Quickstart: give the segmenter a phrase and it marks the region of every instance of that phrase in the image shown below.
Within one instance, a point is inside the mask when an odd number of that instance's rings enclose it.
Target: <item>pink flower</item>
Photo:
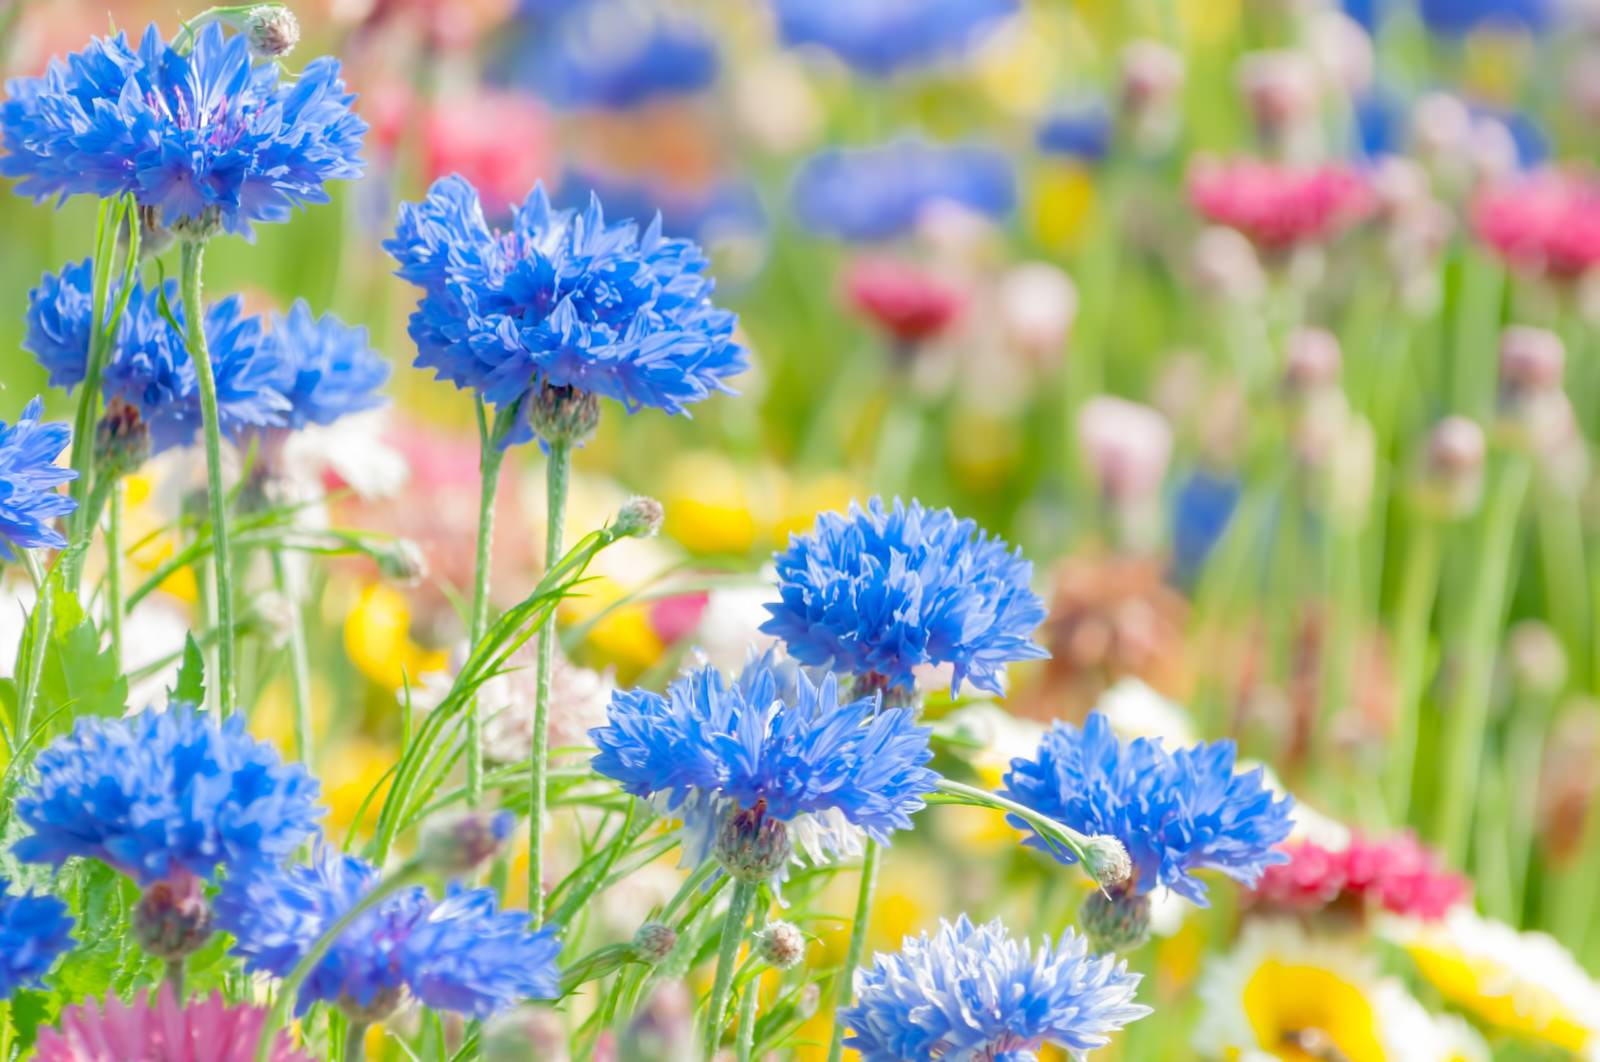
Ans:
[[[1267,868],[1252,895],[1255,905],[1309,911],[1319,910],[1341,901],[1428,921],[1439,919],[1470,893],[1467,878],[1442,868],[1436,855],[1408,832],[1380,841],[1356,835],[1344,849],[1330,849],[1309,841],[1295,841],[1280,847],[1290,861]]]
[[[1600,183],[1585,175],[1553,169],[1545,169],[1517,179],[1493,185],[1479,195],[1473,207],[1473,222],[1478,236],[1509,264],[1550,274],[1557,279],[1571,280],[1600,263]]]
[[[1254,889],[1252,900],[1259,905],[1297,909],[1319,909],[1335,901],[1344,889],[1346,882],[1343,852],[1331,850],[1309,841],[1294,841],[1280,847],[1280,851],[1289,856],[1289,861],[1268,867]]]
[[[33,1056],[40,1062],[122,1062],[136,1059],[140,1062],[253,1062],[257,1040],[267,1015],[266,1009],[247,1005],[228,1006],[218,992],[179,1007],[169,985],[163,984],[154,1000],[124,1004],[110,992],[102,1004],[90,1001],[64,1009],[58,1027],[40,1031]],[[274,1062],[312,1062],[310,1056],[292,1049],[288,1036],[280,1032],[269,1058]]]
[[[845,277],[845,295],[854,308],[901,344],[913,346],[937,337],[951,327],[964,312],[967,300],[965,293],[954,285],[919,267],[891,258],[864,258],[851,265]]]
[[[430,107],[425,126],[425,162],[429,180],[455,173],[465,177],[479,190],[485,212],[491,216],[507,214],[511,206],[520,203],[539,179],[551,177],[555,152],[552,123],[543,106],[522,94],[484,91],[469,95],[439,100]]]
[[[1282,252],[1298,244],[1328,239],[1370,214],[1376,202],[1367,180],[1350,167],[1336,164],[1305,166],[1243,158],[1226,161],[1202,158],[1191,167],[1187,186],[1193,206],[1208,220],[1241,231],[1263,251]]]

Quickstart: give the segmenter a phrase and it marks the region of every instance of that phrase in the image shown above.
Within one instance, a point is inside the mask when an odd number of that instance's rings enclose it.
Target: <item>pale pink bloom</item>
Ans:
[[[1587,175],[1550,168],[1491,186],[1479,195],[1473,209],[1473,225],[1479,237],[1511,265],[1546,273],[1559,280],[1573,280],[1600,263],[1600,183]]]
[[[163,984],[153,1000],[123,1003],[110,992],[103,1002],[89,1001],[64,1009],[58,1027],[41,1030],[34,1049],[36,1062],[254,1062],[256,1044],[268,1012],[262,1007],[226,1004],[219,992],[178,1005],[169,985]],[[272,1062],[313,1062],[310,1056],[292,1048],[288,1036],[280,1031],[269,1057]]]
[[[1112,396],[1098,396],[1085,403],[1078,415],[1078,439],[1085,459],[1102,493],[1113,500],[1145,499],[1158,490],[1167,470],[1173,443],[1172,431],[1164,417],[1154,409]]]
[[[1371,213],[1376,201],[1365,177],[1343,164],[1302,165],[1280,164],[1247,157],[1224,161],[1202,157],[1191,168],[1188,185],[1191,202],[1206,220],[1239,230],[1264,252],[1285,252],[1300,244],[1329,239]]]
[[[1005,336],[1016,349],[1032,358],[1045,360],[1058,354],[1070,331],[1078,309],[1078,293],[1070,277],[1058,267],[1046,262],[1030,262],[1011,268],[1001,280],[998,294],[1000,321]]]

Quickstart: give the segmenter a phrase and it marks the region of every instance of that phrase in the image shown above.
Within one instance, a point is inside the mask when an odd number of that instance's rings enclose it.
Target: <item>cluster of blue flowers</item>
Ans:
[[[1097,163],[1105,159],[1111,150],[1115,129],[1111,113],[1102,100],[1091,100],[1058,108],[1040,120],[1035,130],[1035,143],[1041,152],[1067,157],[1085,163]]]
[[[840,704],[836,679],[830,674],[815,685],[793,666],[779,667],[770,653],[752,660],[732,685],[713,667],[704,667],[672,683],[666,697],[641,689],[616,692],[609,707],[607,725],[589,732],[600,752],[591,761],[596,772],[617,780],[625,791],[644,799],[655,799],[662,810],[684,820],[684,860],[695,866],[707,858],[720,828],[736,813],[758,808],[761,816],[789,824],[796,844],[816,860],[859,850],[850,826],[882,842],[905,827],[938,781],[930,769],[929,731],[906,709],[881,710],[877,696]]]
[[[1108,1035],[1152,1012],[1133,1000],[1141,978],[1113,956],[1090,956],[1084,939],[1069,928],[1054,947],[1047,939],[1034,954],[1029,942],[1010,938],[999,920],[975,927],[963,914],[954,924],[943,922],[935,935],[906,938],[901,953],[877,956],[872,968],[856,972],[857,1004],[840,1012],[838,1019],[853,1032],[844,1042],[869,1062],[945,1059],[1033,1060],[1042,1044],[1056,1044],[1079,1062],[1090,1052],[1108,1043]]]
[[[1015,177],[1010,161],[1002,152],[984,146],[935,144],[909,138],[870,148],[826,150],[808,159],[797,172],[792,192],[792,206],[799,222],[812,232],[850,241],[873,242],[891,239],[910,231],[934,203],[949,202],[991,217],[1003,217],[1013,210],[1017,197]]]
[[[1234,742],[1223,740],[1169,753],[1160,742],[1142,737],[1123,744],[1103,714],[1091,713],[1082,729],[1060,722],[1047,733],[1033,759],[1015,758],[1005,778],[1005,796],[1084,833],[1109,835],[1122,841],[1133,861],[1138,894],[1164,887],[1199,905],[1206,905],[1206,886],[1193,872],[1212,869],[1252,886],[1267,866],[1285,860],[1274,848],[1290,834],[1292,801],[1267,788],[1261,768],[1236,773]],[[1052,853],[1065,863],[1076,858],[1035,833],[1027,843]],[[1012,817],[1015,826],[1032,830],[1023,819]]]
[[[41,421],[43,405],[37,397],[29,402],[14,425],[0,421],[0,559],[15,560],[14,549],[64,548],[67,542],[51,522],[76,510],[76,502],[54,488],[77,477],[75,471],[59,467],[56,462],[71,437],[66,424]]]
[[[460,176],[437,180],[422,203],[402,205],[396,235],[383,245],[400,264],[398,275],[423,289],[408,329],[419,350],[416,362],[459,387],[475,389],[498,408],[515,410],[519,418],[506,443],[531,440],[530,395],[543,386],[614,398],[631,411],[649,405],[675,414],[727,387],[726,380],[747,368],[747,354],[733,339],[735,316],[711,303],[713,281],[705,275],[707,262],[694,243],[662,237],[659,218],[642,233],[630,222],[608,225],[596,198],[584,212],[555,210],[540,185],[516,211],[508,231],[489,228],[476,191]]]
[[[848,514],[821,513],[811,533],[792,537],[788,549],[776,556],[781,601],[767,606],[772,617],[760,629],[783,640],[792,656],[806,665],[825,665],[856,676],[880,676],[889,686],[912,690],[915,667],[947,664],[953,669],[952,692],[965,680],[996,694],[1001,693],[1001,671],[1007,663],[1048,655],[1030,638],[1046,615],[1043,603],[1029,588],[1032,567],[1020,554],[947,509],[929,510],[914,500],[908,506],[896,499],[889,509],[875,497],[865,509],[853,504]]]
[[[242,299],[231,295],[207,307],[203,322],[217,384],[220,428],[224,436],[238,443],[262,429],[330,423],[340,416],[380,404],[377,390],[389,376],[386,361],[368,346],[366,329],[346,326],[330,314],[316,319],[302,300],[268,332],[259,318],[243,314]],[[117,327],[103,377],[103,392],[135,406],[149,429],[153,452],[193,443],[202,423],[198,380],[180,326],[186,327],[186,310],[170,280],[160,290],[135,283]],[[47,371],[50,384],[71,390],[85,379],[93,328],[92,265],[86,260],[45,276],[30,294],[24,345]]]
[[[0,1000],[8,999],[20,988],[38,986],[58,958],[72,947],[71,931],[74,924],[65,903],[53,897],[34,895],[31,891],[20,896],[11,894],[9,881],[0,876]]]
[[[129,192],[165,226],[216,219],[227,231],[250,234],[252,223],[286,221],[293,206],[328,201],[325,181],[361,176],[360,149],[366,126],[350,109],[353,97],[345,92],[335,59],[316,58],[291,82],[285,82],[276,63],[254,63],[244,35],[226,35],[220,22],[204,26],[188,53],[175,47],[151,24],[135,50],[125,35],[95,40],[82,52],[52,63],[43,77],[15,79],[7,85],[8,99],[0,108],[1,174],[20,178],[19,191],[41,199],[85,194],[105,198]]]
[[[552,27],[544,27],[520,57],[516,74],[540,90],[556,105],[569,108],[627,109],[657,98],[694,94],[710,86],[719,74],[720,60],[714,40],[701,25],[684,15],[644,9],[635,3],[610,1],[576,5]]]
[[[560,946],[552,929],[529,932],[525,913],[497,912],[493,890],[454,887],[437,903],[420,886],[399,890],[357,917],[335,940],[303,984],[295,1005],[301,1014],[314,1002],[334,1003],[354,1014],[383,1017],[399,1003],[405,989],[427,1006],[482,1017],[529,998],[554,998],[560,994],[556,961]],[[264,868],[228,878],[216,902],[218,924],[237,939],[234,951],[244,958],[247,970],[287,977],[315,941],[378,886],[380,872],[366,861],[321,847],[310,864]]]
[[[836,56],[853,69],[870,76],[885,77],[901,71],[963,56],[989,31],[1020,8],[1017,0],[880,0],[871,4],[854,0],[772,0],[780,34],[785,45],[818,47]]]
[[[12,848],[20,860],[59,866],[74,856],[101,860],[145,885],[189,876],[209,881],[220,865],[231,875],[282,862],[316,831],[318,784],[300,764],[284,764],[273,747],[250,737],[239,714],[219,723],[215,715],[178,705],[119,719],[80,717],[71,733],[51,744],[33,761],[38,780],[15,802],[17,818],[33,831]]]

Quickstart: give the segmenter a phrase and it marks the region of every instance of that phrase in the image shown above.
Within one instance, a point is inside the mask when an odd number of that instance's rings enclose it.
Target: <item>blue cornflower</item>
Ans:
[[[951,665],[953,694],[964,680],[993,693],[1002,693],[1000,671],[1008,662],[1048,656],[1030,637],[1047,614],[1041,600],[1028,588],[1033,568],[1019,553],[946,509],[929,510],[913,499],[909,506],[896,499],[891,510],[874,497],[865,509],[852,502],[848,515],[821,513],[811,533],[791,536],[788,549],[776,555],[780,601],[766,606],[771,616],[760,629],[783,640],[790,654],[806,665],[825,665],[858,677],[877,675],[891,687],[914,689],[914,669],[921,665]]]
[[[773,0],[780,37],[789,46],[814,45],[832,53],[852,68],[870,76],[885,77],[903,70],[965,55],[991,29],[1018,10],[1018,0],[876,0],[870,4],[854,0]]]
[[[954,924],[943,922],[934,936],[907,937],[899,954],[878,954],[871,968],[855,972],[856,1005],[841,1010],[837,1019],[852,1031],[844,1043],[860,1052],[865,1062],[934,1062],[938,1060],[1034,1060],[1040,1046],[1053,1043],[1081,1062],[1090,1051],[1107,1045],[1109,1035],[1152,1011],[1133,1000],[1142,975],[1132,973],[1114,955],[1090,956],[1086,941],[1069,928],[1054,946],[1047,938],[1035,954],[1029,941],[1010,938],[999,919],[976,928],[963,914]]]
[[[721,65],[714,40],[701,25],[685,17],[643,11],[631,3],[595,3],[566,15],[549,38],[547,46],[530,51],[524,64],[529,79],[559,107],[625,109],[659,97],[694,94],[712,85]]]
[[[100,859],[146,885],[187,875],[209,880],[220,863],[232,874],[283,860],[315,831],[317,783],[300,764],[284,764],[273,747],[248,735],[242,715],[219,722],[216,715],[181,704],[164,711],[149,710],[127,718],[80,717],[71,733],[53,742],[34,760],[38,780],[16,803],[16,814],[33,832],[16,843],[13,850],[21,861],[59,865],[73,856]]]
[[[286,315],[276,316],[264,344],[276,355],[278,376],[272,386],[289,402],[284,425],[295,430],[310,424],[328,425],[345,415],[381,406],[384,399],[376,393],[389,376],[389,364],[369,345],[367,328],[347,325],[330,313],[314,318],[305,300],[296,300]]]
[[[1111,150],[1114,130],[1110,110],[1101,101],[1092,101],[1056,110],[1041,120],[1035,129],[1035,141],[1040,151],[1053,155],[1059,155],[1089,163],[1095,163],[1104,160]]]
[[[556,961],[561,947],[552,928],[530,933],[525,912],[496,912],[495,892],[487,888],[469,890],[453,884],[444,898],[413,925],[402,954],[402,965],[409,989],[425,1006],[483,1017],[528,999],[554,999],[561,995]]]
[[[659,181],[584,169],[568,168],[559,184],[562,189],[590,189],[619,214],[630,216],[648,216],[659,210],[664,233],[689,238],[703,244],[734,238],[760,235],[767,227],[766,214],[755,188],[745,181],[732,180],[699,188],[686,188]],[[569,206],[582,205],[568,201]]]
[[[1005,796],[1084,833],[1110,835],[1122,841],[1133,861],[1139,895],[1164,886],[1198,905],[1207,905],[1206,888],[1193,872],[1216,870],[1248,886],[1254,884],[1266,866],[1285,860],[1273,847],[1288,836],[1292,825],[1290,797],[1275,799],[1259,768],[1236,774],[1234,743],[1226,739],[1168,753],[1158,741],[1141,737],[1125,744],[1116,737],[1103,713],[1091,713],[1082,729],[1059,723],[1044,736],[1035,759],[1015,758],[1005,778]],[[1073,855],[1034,834],[1026,843],[1047,850],[1065,863],[1075,862]],[[1024,821],[1011,817],[1017,827],[1028,828]]]
[[[65,904],[54,897],[29,893],[18,896],[10,894],[10,881],[0,876],[0,1000],[9,999],[18,988],[39,986],[57,958],[73,947],[70,932],[74,923]]]
[[[931,759],[928,728],[918,726],[907,709],[880,710],[877,697],[841,704],[834,675],[814,684],[795,667],[777,667],[770,653],[752,659],[732,685],[713,667],[705,667],[671,683],[665,697],[642,688],[613,694],[606,725],[589,731],[600,753],[591,760],[595,771],[619,781],[625,791],[684,821],[684,862],[696,866],[709,855],[720,831],[740,812],[785,824],[789,839],[816,862],[858,850],[857,829],[884,843],[895,830],[904,829],[937,783],[937,775],[924,765]],[[773,874],[781,878],[783,859]]]
[[[15,560],[14,547],[28,549],[43,547],[61,549],[68,545],[64,536],[49,524],[53,519],[72,513],[78,504],[54,488],[76,478],[77,473],[55,463],[70,439],[70,430],[65,423],[41,422],[42,402],[36,397],[26,405],[20,417],[10,426],[0,419],[0,559]]]
[[[861,149],[830,149],[811,157],[800,167],[792,191],[793,208],[801,224],[813,232],[852,241],[870,242],[890,239],[911,230],[929,206],[945,200],[993,217],[1002,217],[1012,211],[1016,201],[1015,179],[1010,161],[1003,153],[983,146],[930,144],[916,139],[902,139],[877,147]]]
[[[162,290],[134,284],[101,380],[106,398],[121,398],[138,409],[149,429],[153,452],[192,443],[203,422],[198,383],[183,335],[161,310],[162,296],[178,325],[185,325],[185,308],[177,296],[177,285],[169,280]],[[204,325],[217,386],[221,432],[237,443],[258,428],[283,425],[290,402],[274,385],[290,372],[279,348],[265,342],[259,318],[243,315],[239,296],[230,296],[207,307]],[[23,345],[47,371],[50,383],[70,390],[85,379],[93,317],[91,290],[92,266],[88,260],[65,267],[59,275],[47,274],[30,294]]]
[[[1172,506],[1172,562],[1174,579],[1182,586],[1192,586],[1198,578],[1212,552],[1228,529],[1242,492],[1242,486],[1237,478],[1198,469],[1182,481],[1174,496]]]
[[[1460,37],[1480,29],[1540,32],[1549,25],[1555,14],[1553,0],[1417,0],[1418,12],[1429,31],[1442,37]]]
[[[396,235],[384,245],[400,264],[398,274],[424,291],[408,331],[420,350],[415,363],[460,386],[474,388],[498,408],[515,408],[519,420],[507,442],[529,440],[530,395],[544,387],[615,398],[631,411],[648,405],[675,414],[717,391],[729,391],[725,380],[747,368],[747,354],[732,338],[736,316],[712,304],[713,281],[704,274],[708,262],[692,241],[662,238],[659,216],[642,234],[631,222],[607,224],[597,197],[581,212],[555,210],[540,185],[515,212],[509,231],[492,230],[486,223],[476,190],[459,175],[437,180],[421,204],[402,204]]]
[[[496,913],[493,891],[452,888],[444,901],[435,903],[421,887],[401,889],[361,915],[338,937],[301,987],[296,1012],[303,1013],[314,1001],[332,1003],[366,1016],[383,1017],[399,1002],[406,988],[427,1006],[481,1016],[529,998],[552,998],[560,994],[555,960],[560,948],[551,929],[529,933],[525,913]],[[310,865],[260,869],[225,881],[216,902],[217,924],[236,938],[235,952],[244,958],[247,970],[287,977],[318,937],[376,887],[381,875],[371,863],[321,847]]]
[[[220,23],[203,27],[188,55],[175,50],[151,24],[135,51],[125,35],[93,39],[85,51],[51,63],[43,77],[15,79],[7,84],[8,99],[0,109],[0,134],[7,152],[0,159],[0,173],[21,179],[17,190],[38,198],[131,193],[164,224],[218,221],[226,230],[250,235],[252,222],[284,222],[293,206],[329,201],[324,182],[361,176],[359,153],[366,124],[351,111],[336,59],[316,58],[292,81],[284,82],[275,63],[253,63],[245,35],[225,36]]]

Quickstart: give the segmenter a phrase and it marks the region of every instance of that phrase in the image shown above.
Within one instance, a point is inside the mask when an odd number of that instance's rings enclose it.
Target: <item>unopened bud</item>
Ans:
[[[158,881],[147,887],[134,909],[132,922],[135,939],[146,952],[165,960],[181,959],[202,947],[212,934],[212,912],[205,898],[203,884],[199,878],[191,874],[181,872],[177,879]]]
[[[792,923],[785,921],[773,921],[755,935],[755,953],[764,961],[781,970],[786,970],[800,963],[805,956],[806,940],[800,929]]]
[[[1560,386],[1564,372],[1565,352],[1562,340],[1554,333],[1544,329],[1527,326],[1513,325],[1503,331],[1500,343],[1500,377],[1503,394],[1513,399],[1532,394],[1547,392]]]
[[[1143,500],[1158,491],[1167,471],[1173,444],[1172,431],[1164,417],[1154,409],[1112,396],[1098,396],[1085,403],[1078,415],[1078,438],[1083,458],[1103,496],[1114,501]]]
[[[1316,130],[1310,123],[1319,104],[1320,88],[1319,72],[1312,56],[1291,49],[1251,53],[1241,58],[1238,75],[1239,85],[1254,119],[1258,135],[1266,145],[1279,149],[1293,148],[1303,132]]]
[[[681,982],[668,982],[659,985],[636,1013],[618,1038],[616,1048],[616,1062],[694,1062],[703,1057],[699,1049],[694,1020],[694,999]]]
[[[460,877],[471,873],[499,852],[511,832],[515,819],[510,812],[463,811],[436,815],[424,824],[419,842],[418,855],[423,864],[435,873],[449,877]]]
[[[1322,328],[1305,327],[1296,330],[1288,339],[1285,369],[1285,387],[1292,395],[1301,396],[1321,391],[1337,384],[1342,358],[1339,340],[1330,332]]]
[[[386,547],[375,551],[373,555],[380,572],[385,578],[404,586],[415,586],[427,577],[428,569],[427,560],[419,545],[410,539],[399,538],[387,543]]]
[[[1195,282],[1205,293],[1231,302],[1246,303],[1259,299],[1267,289],[1267,277],[1255,248],[1246,236],[1231,227],[1213,226],[1202,230],[1196,238],[1191,251],[1191,259]]]
[[[620,508],[613,526],[618,534],[625,537],[652,537],[659,533],[664,517],[664,508],[659,500],[647,496],[633,496]]]
[[[1548,625],[1536,620],[1524,620],[1513,627],[1508,636],[1507,652],[1513,675],[1518,685],[1527,692],[1537,697],[1553,696],[1564,686],[1567,676],[1567,656],[1561,641]]]
[[[1131,889],[1117,889],[1106,892],[1098,891],[1090,894],[1084,903],[1079,916],[1080,924],[1094,951],[1102,953],[1126,951],[1141,946],[1148,937],[1151,907],[1148,896],[1134,893]]]
[[[1112,889],[1129,883],[1133,877],[1135,869],[1128,850],[1118,838],[1108,835],[1092,835],[1084,846],[1084,861],[1087,872],[1102,889]]]
[[[151,446],[148,427],[142,418],[139,409],[119,396],[114,396],[108,401],[105,412],[96,426],[96,462],[108,476],[121,477],[138,470],[150,456]]]
[[[593,435],[599,420],[598,398],[594,393],[571,387],[558,387],[545,383],[540,386],[531,399],[530,422],[535,432],[548,443],[580,445]]]
[[[244,17],[244,30],[251,52],[258,58],[272,59],[284,57],[293,51],[300,38],[300,26],[294,14],[285,6],[274,4],[264,4],[248,11]]]
[[[775,877],[789,862],[793,851],[786,824],[782,821],[766,815],[764,801],[759,801],[755,808],[739,810],[729,815],[720,828],[712,854],[734,879],[749,883],[765,883]]]
[[[1482,494],[1483,472],[1487,448],[1483,429],[1475,422],[1462,416],[1450,416],[1436,425],[1428,439],[1422,474],[1422,501],[1440,517],[1459,517],[1470,513],[1476,509]]]
[[[1122,116],[1134,145],[1148,153],[1166,151],[1175,140],[1180,112],[1178,101],[1185,77],[1185,64],[1181,54],[1161,42],[1150,40],[1139,40],[1128,45],[1121,54],[1121,100]]]
[[[562,1016],[551,1008],[534,1005],[524,1005],[495,1015],[485,1025],[481,1036],[483,1062],[526,1062],[531,1058],[544,1062],[568,1062],[567,1031]]]
[[[662,962],[672,951],[678,940],[678,934],[670,926],[658,921],[648,921],[641,925],[634,935],[631,946],[634,954],[640,961],[652,965]]]

